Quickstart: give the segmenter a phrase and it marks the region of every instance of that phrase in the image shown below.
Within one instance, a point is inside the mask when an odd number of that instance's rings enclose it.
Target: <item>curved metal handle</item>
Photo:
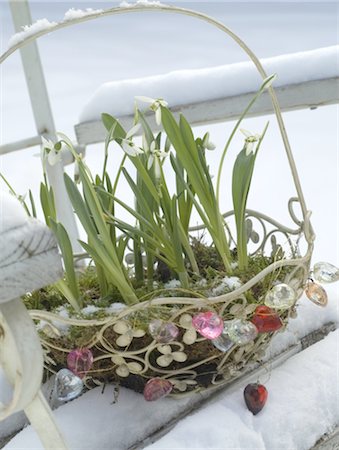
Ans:
[[[149,5],[135,4],[126,6],[110,8],[105,10],[95,11],[81,17],[62,21],[44,30],[38,32],[29,36],[11,47],[4,53],[0,57],[0,64],[8,58],[13,52],[40,37],[51,32],[77,24],[106,16],[129,13],[147,12],[151,11],[181,14],[197,18],[212,25],[228,35],[242,48],[255,65],[259,73],[263,79],[267,78],[267,74],[259,60],[246,44],[236,34],[223,24],[215,19],[205,14],[188,9],[165,5],[161,4],[157,5]],[[304,221],[309,221],[309,216],[296,166],[287,134],[278,100],[275,92],[272,86],[267,89],[271,99],[290,167],[300,203]]]

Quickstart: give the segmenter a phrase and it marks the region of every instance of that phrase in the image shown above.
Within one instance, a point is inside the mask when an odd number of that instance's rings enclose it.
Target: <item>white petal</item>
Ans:
[[[161,109],[159,106],[155,112],[155,119],[158,126],[162,125],[161,124]]]
[[[135,96],[135,99],[142,102],[149,103],[153,104],[155,101],[155,99],[145,96]]]
[[[172,355],[172,357],[175,361],[180,362],[185,362],[187,359],[187,355],[185,353],[181,352],[173,352]]]
[[[248,138],[252,136],[252,133],[244,129],[240,129],[241,133],[243,134]]]
[[[170,345],[160,345],[158,349],[162,354],[167,355],[171,354],[172,350]]]
[[[184,314],[180,317],[179,321],[180,325],[184,328],[190,328],[192,325],[192,317],[188,314]]]
[[[197,333],[195,329],[191,328],[190,329],[186,331],[183,337],[183,342],[187,345],[191,345],[196,341],[197,337]]]
[[[127,365],[125,364],[123,364],[116,369],[116,373],[121,377],[128,377],[129,373],[129,369]]]
[[[119,320],[114,326],[113,329],[116,333],[121,334],[125,334],[130,328],[130,326],[124,321]]]
[[[114,355],[111,357],[111,361],[116,365],[121,365],[125,364],[125,362],[124,358],[118,355]]]
[[[53,149],[48,153],[48,154],[47,158],[48,162],[51,166],[53,166],[58,163],[61,159],[61,155]]]
[[[129,333],[127,333],[122,335],[117,338],[116,343],[119,347],[126,347],[132,342],[133,336]]]
[[[162,367],[166,367],[170,365],[173,360],[173,357],[170,355],[165,355],[158,357],[156,361],[158,365]]]
[[[126,139],[128,139],[135,135],[139,130],[141,126],[141,125],[142,124],[138,123],[129,130],[126,135]]]
[[[144,336],[146,334],[144,330],[140,329],[135,329],[137,330],[133,330],[133,337],[139,338]]]
[[[153,164],[154,160],[154,156],[152,155],[150,155],[148,159],[147,166],[147,170],[150,170]]]
[[[138,156],[136,155],[139,153],[141,153],[137,151],[137,147],[132,144],[128,143],[127,141],[123,141],[122,146],[123,149],[126,154],[132,157]]]
[[[152,141],[152,142],[150,146],[150,151],[153,152],[156,150],[156,145],[155,141]]]
[[[128,368],[129,368],[130,372],[137,373],[141,372],[142,371],[142,367],[141,364],[140,364],[136,362],[131,362],[127,364]]]

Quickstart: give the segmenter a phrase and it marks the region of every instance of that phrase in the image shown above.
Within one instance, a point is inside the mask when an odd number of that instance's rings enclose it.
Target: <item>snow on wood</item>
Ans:
[[[338,361],[335,357],[338,337],[338,330],[331,333],[323,340],[294,356],[268,373],[269,368],[263,368],[260,380],[265,384],[269,392],[269,398],[263,411],[255,417],[246,409],[243,399],[243,389],[247,383],[257,381],[257,373],[253,374],[253,379],[248,377],[221,392],[192,414],[178,422],[170,432],[148,448],[152,449],[240,448],[244,449],[255,448],[267,449],[280,448],[307,450],[325,433],[339,421],[337,400],[332,391]],[[63,406],[54,413],[71,449],[113,448],[117,450],[130,449],[142,449],[150,441],[143,441],[152,431],[160,428],[171,420],[181,417],[182,412],[196,406],[204,398],[198,395],[189,399],[163,399],[156,402],[146,402],[141,395],[121,387],[117,402],[113,403],[114,397],[114,386],[107,386],[103,393],[100,387],[89,392],[78,399]],[[4,449],[18,450],[22,448],[38,450],[43,449],[29,426],[19,433]],[[299,426],[301,419],[303,426]]]
[[[135,97],[141,95],[153,98],[164,98],[172,108],[205,103],[252,93],[258,89],[261,83],[261,79],[254,66],[250,61],[234,64],[202,69],[177,71],[166,74],[143,78],[109,82],[102,85],[97,89],[80,114],[80,122],[85,122],[99,120],[102,111],[119,117],[133,114]],[[307,83],[339,78],[339,71],[337,62],[339,55],[339,45],[308,51],[279,56],[260,60],[268,74],[277,73],[278,77],[274,84],[275,88],[285,89],[289,86],[302,86]],[[333,89],[332,94],[338,100],[338,93]],[[298,94],[298,89],[297,91],[293,95]]]
[[[1,210],[0,223],[0,302],[6,302],[32,290],[40,288],[56,281],[62,276],[61,260],[58,251],[57,245],[53,234],[45,225],[35,219],[27,218],[20,203],[9,195],[1,194],[0,199]]]

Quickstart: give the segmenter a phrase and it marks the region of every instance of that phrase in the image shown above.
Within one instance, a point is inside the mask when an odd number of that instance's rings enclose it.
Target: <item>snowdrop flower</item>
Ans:
[[[154,99],[149,97],[141,96],[137,96],[136,99],[137,100],[150,104],[150,109],[155,112],[155,118],[157,125],[161,125],[161,106],[163,107],[167,107],[168,103],[164,100],[162,98]]]
[[[144,153],[142,152],[144,151],[134,144],[132,140],[133,136],[137,133],[141,126],[142,125],[138,124],[134,126],[127,132],[127,133],[125,138],[122,141],[121,145],[123,149],[126,154],[132,157],[134,157],[139,154]]]
[[[210,140],[210,136],[208,131],[204,136],[203,140],[202,141],[202,145],[204,149],[210,150],[214,150],[216,147]]]
[[[149,155],[147,165],[147,169],[150,170],[154,163],[156,176],[159,178],[160,176],[160,171],[159,162],[160,158],[164,158],[168,155],[166,152],[156,148],[156,142],[154,141],[150,144]]]
[[[56,164],[61,161],[61,155],[60,151],[55,148],[55,144],[52,141],[41,136],[42,143],[41,148],[41,152],[40,154],[43,166],[45,169],[45,162],[47,158],[48,163],[52,166]]]
[[[255,143],[259,141],[260,137],[260,135],[256,134],[254,135],[250,132],[246,130],[242,129],[240,131],[246,136],[245,140],[246,156],[248,156],[252,153],[254,153],[255,147]]]

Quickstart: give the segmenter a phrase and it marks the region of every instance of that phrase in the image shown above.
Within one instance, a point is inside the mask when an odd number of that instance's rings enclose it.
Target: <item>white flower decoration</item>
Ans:
[[[158,347],[159,352],[163,355],[159,357],[156,359],[157,363],[160,367],[166,367],[170,365],[173,361],[180,362],[184,362],[187,360],[187,356],[184,352],[178,351],[176,351],[172,352],[172,349],[170,345],[162,345]]]
[[[137,100],[150,104],[150,109],[155,112],[155,118],[157,125],[161,125],[161,106],[163,107],[167,107],[168,103],[164,100],[160,98],[156,99],[144,96],[137,96],[136,99]]]
[[[117,338],[116,343],[119,347],[125,347],[129,346],[133,339],[134,338],[139,338],[144,336],[145,335],[145,331],[140,329],[132,329],[132,328],[128,322],[123,321],[119,321],[114,325],[113,329],[115,332],[121,335]]]
[[[196,341],[197,337],[197,332],[192,323],[192,316],[188,314],[183,314],[180,318],[179,320],[180,326],[186,330],[186,331],[183,336],[183,342],[187,345],[191,345]]]
[[[198,383],[194,380],[189,380],[191,379],[186,380],[168,379],[173,385],[175,389],[179,390],[181,392],[185,392],[189,386],[194,386]]]
[[[117,375],[121,377],[128,377],[130,373],[132,373],[136,374],[141,372],[142,370],[142,365],[137,362],[133,361],[134,362],[126,362],[126,361],[123,357],[118,355],[114,355],[111,359],[113,363],[117,366],[116,371]]]
[[[133,140],[134,135],[138,132],[141,126],[141,124],[136,124],[138,125],[133,126],[127,133],[125,138],[121,140],[121,145],[123,149],[126,154],[132,157],[134,157],[139,154],[143,154],[143,150],[134,144],[132,138]]]
[[[156,143],[157,142],[153,141],[150,146],[150,153],[148,159],[147,165],[147,169],[150,170],[154,162],[156,169],[159,165],[159,160],[160,158],[164,158],[169,154],[164,151],[160,151],[162,150],[156,148]]]

